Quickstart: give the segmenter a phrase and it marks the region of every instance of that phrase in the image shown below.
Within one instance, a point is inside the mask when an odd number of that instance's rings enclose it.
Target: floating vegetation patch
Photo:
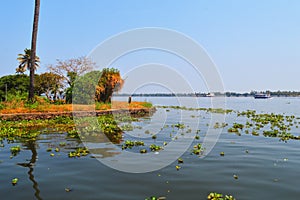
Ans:
[[[79,147],[81,148],[78,148],[74,151],[69,152],[68,155],[69,158],[77,157],[86,156],[89,154],[89,150],[88,149],[84,147],[83,148]]]
[[[134,147],[135,146],[144,146],[144,142],[142,141],[136,141],[126,140],[122,146],[122,149],[126,149],[129,148],[130,149]]]
[[[163,149],[164,148],[160,146],[155,144],[151,144],[149,148],[150,148],[151,151],[159,151]]]
[[[192,150],[192,154],[199,155],[203,152],[204,149],[203,149],[201,144],[199,143],[195,145],[194,145]]]
[[[223,123],[216,122],[214,125],[215,130],[216,129],[220,128],[224,128],[224,127],[228,126],[228,124],[223,122]]]
[[[38,139],[41,134],[64,134],[66,140],[71,139],[79,140],[81,137],[81,133],[98,135],[96,134],[103,133],[114,143],[119,143],[122,138],[123,131],[112,115],[104,115],[96,118],[87,117],[81,118],[76,121],[76,129],[75,127],[75,123],[73,119],[69,117],[57,117],[53,119],[35,120],[7,121],[0,121],[0,144],[4,146],[3,142],[5,141],[8,143],[14,143],[34,141]],[[74,152],[70,152],[69,157],[75,157],[83,156],[87,155],[88,151],[84,149],[79,149]],[[14,146],[10,148],[12,156],[16,156],[21,150],[20,146]],[[128,117],[121,117],[119,114],[117,117],[119,121],[136,121],[136,118]],[[65,147],[67,142],[60,142],[58,145],[61,147]],[[59,148],[55,148],[56,152],[60,151]],[[51,152],[52,150],[50,147],[47,151]],[[127,125],[127,129],[131,128]]]
[[[177,124],[172,125],[172,127],[175,127],[179,129],[184,129],[185,127],[185,125],[181,123],[177,123]]]
[[[211,193],[207,196],[207,199],[210,200],[235,200],[235,198],[233,196],[229,195],[224,195],[219,193],[213,192]]]
[[[243,133],[247,134],[251,133],[254,136],[258,136],[261,134],[267,137],[276,137],[283,141],[286,141],[290,139],[298,140],[300,139],[300,135],[293,135],[291,132],[293,128],[299,128],[300,121],[300,117],[296,117],[295,115],[289,115],[270,113],[258,113],[254,110],[249,110],[240,112],[229,109],[215,108],[190,108],[183,106],[157,106],[157,108],[170,109],[184,110],[189,111],[204,111],[208,113],[213,113],[226,114],[237,113],[237,117],[244,117],[248,120],[244,123],[234,123],[227,129],[229,133],[235,133],[240,136]],[[226,123],[220,123],[216,122],[214,125],[215,129],[219,128],[223,128],[229,125]],[[176,125],[173,125],[173,127],[182,128],[180,123]],[[196,117],[195,115],[191,115],[192,119]]]
[[[13,178],[11,182],[14,187],[18,182],[18,178]]]
[[[144,199],[147,200],[164,200],[167,198],[165,197],[160,197],[152,196]]]
[[[179,165],[180,164],[184,162],[182,158],[178,158],[177,160]]]
[[[156,106],[157,108],[170,109],[184,110],[191,111],[204,111],[212,113],[227,114],[232,112],[234,111],[230,109],[216,108],[188,108],[184,106]],[[194,115],[193,117],[195,117]]]
[[[10,151],[12,156],[16,156],[21,150],[20,146],[18,145],[16,146],[14,146],[10,147]]]
[[[123,124],[121,127],[122,130],[125,131],[131,131],[135,128],[134,127],[132,124],[126,123],[127,124]]]
[[[287,115],[271,113],[262,113],[258,114],[255,110],[249,110],[241,112],[237,112],[237,117],[246,117],[247,121],[243,124],[238,123],[234,123],[231,128],[228,129],[228,132],[233,132],[237,133],[242,132],[242,128],[248,128],[244,132],[247,134],[251,133],[248,129],[252,129],[251,134],[255,136],[259,136],[261,132],[263,136],[268,137],[274,137],[279,138],[283,141],[286,141],[290,139],[299,140],[300,136],[298,135],[293,135],[291,132],[292,128],[298,128],[297,124],[299,124],[299,120],[296,116],[292,115]]]

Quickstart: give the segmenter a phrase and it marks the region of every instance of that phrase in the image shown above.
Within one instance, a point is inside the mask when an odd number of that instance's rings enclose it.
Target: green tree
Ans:
[[[35,0],[34,16],[33,27],[31,44],[31,48],[30,67],[30,78],[29,91],[28,100],[32,102],[34,99],[34,79],[35,67],[36,49],[37,38],[38,28],[39,15],[40,5],[40,0]]]
[[[67,88],[65,92],[66,96],[66,103],[72,103],[72,94],[74,86],[74,83],[77,77],[77,74],[74,72],[69,72],[68,71],[67,76],[70,81],[70,87]]]
[[[29,76],[24,74],[15,74],[17,75],[12,75],[4,76],[0,78],[0,97],[1,101],[7,100],[6,99],[6,95],[10,96],[14,96],[18,94],[23,96],[23,95],[27,94],[28,90],[29,82]],[[6,88],[7,90],[7,95],[6,92]]]
[[[35,78],[36,80],[35,86],[35,90],[38,95],[45,94],[48,99],[51,100],[51,96],[53,95],[53,99],[56,100],[58,95],[63,89],[62,77],[56,74],[54,74],[50,72],[46,72],[46,73],[41,74]]]
[[[71,90],[68,97],[72,99],[72,103],[79,104],[93,104],[95,101],[95,94],[97,83],[98,85],[99,78],[101,75],[101,71],[91,71],[81,76],[77,76],[77,77],[72,87],[72,92]]]
[[[19,61],[19,65],[17,69],[16,67],[16,73],[23,73],[27,70],[30,70],[31,51],[31,50],[27,48],[24,50],[24,54],[18,54],[18,56],[17,60]],[[40,60],[38,56],[35,57],[34,66],[35,71],[39,66]]]
[[[81,76],[77,78],[74,85],[73,96],[73,103],[80,104],[91,104],[96,101],[106,103],[110,103],[113,92],[119,91],[123,85],[124,81],[121,77],[119,70],[112,68],[106,68],[101,71],[92,71]]]

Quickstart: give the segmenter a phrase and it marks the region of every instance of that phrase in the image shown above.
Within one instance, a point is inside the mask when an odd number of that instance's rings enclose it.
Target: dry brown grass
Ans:
[[[131,102],[131,105],[126,102],[114,101],[110,104],[103,104],[87,105],[65,104],[59,105],[51,104],[47,102],[44,100],[39,99],[35,104],[29,105],[27,104],[22,101],[16,102],[8,102],[2,103],[4,106],[4,108],[0,110],[0,114],[24,113],[30,113],[61,112],[70,112],[74,110],[79,111],[87,111],[100,110],[121,109],[129,109],[148,108],[152,105],[146,102]]]

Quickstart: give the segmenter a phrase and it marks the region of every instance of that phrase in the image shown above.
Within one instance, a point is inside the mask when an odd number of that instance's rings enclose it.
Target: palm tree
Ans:
[[[24,54],[18,54],[18,58],[16,59],[19,61],[19,65],[17,69],[16,67],[16,73],[23,73],[27,70],[30,70],[30,64],[31,54],[31,50],[27,48],[24,50]],[[34,70],[36,70],[39,65],[40,60],[38,56],[35,57],[34,66]]]
[[[35,0],[34,18],[33,25],[32,37],[31,44],[31,53],[29,69],[30,69],[30,79],[29,94],[28,99],[29,101],[33,101],[34,97],[34,77],[35,67],[36,49],[37,36],[38,28],[39,13],[40,7],[40,0]]]

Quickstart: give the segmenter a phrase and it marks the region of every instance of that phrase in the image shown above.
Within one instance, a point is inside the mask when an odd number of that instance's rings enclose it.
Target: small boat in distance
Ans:
[[[206,97],[214,97],[215,96],[214,93],[209,93],[204,96]]]
[[[254,96],[255,99],[266,99],[271,98],[270,94],[268,92],[267,94],[263,93],[256,93]]]

